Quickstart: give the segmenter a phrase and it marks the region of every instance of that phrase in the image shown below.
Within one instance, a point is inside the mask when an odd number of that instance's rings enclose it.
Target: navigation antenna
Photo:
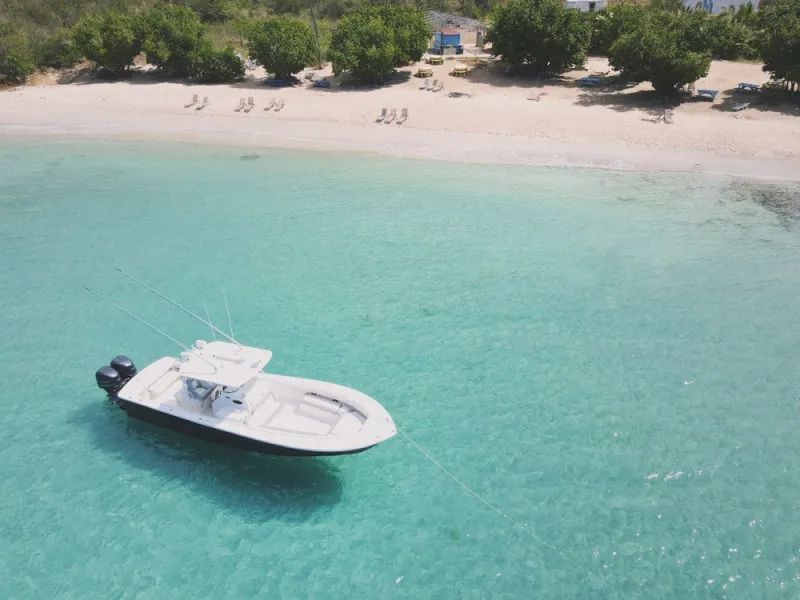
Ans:
[[[165,300],[177,308],[188,314],[197,320],[211,328],[212,332],[216,332],[226,339],[234,343],[241,348],[241,343],[229,335],[195,313],[152,287],[141,281],[117,267],[116,271],[137,284],[142,286],[161,298]],[[227,301],[226,308],[227,310]]]
[[[176,344],[185,351],[193,354],[211,366],[216,373],[218,367],[213,363],[203,357],[198,353],[191,349],[181,342],[124,308],[107,297],[88,287],[84,286],[86,290],[117,309],[160,335]]]

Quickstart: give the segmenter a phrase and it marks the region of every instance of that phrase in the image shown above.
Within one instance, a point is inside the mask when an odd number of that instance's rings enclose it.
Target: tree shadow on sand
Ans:
[[[497,88],[508,87],[520,87],[541,88],[546,86],[575,87],[575,81],[557,74],[542,74],[525,67],[520,67],[513,69],[499,62],[491,62],[473,69],[468,78],[471,82],[487,84]]]
[[[800,94],[793,97],[790,93],[770,92],[740,92],[734,89],[721,91],[721,101],[714,104],[713,109],[724,112],[736,112],[743,114],[748,111],[769,112],[774,112],[787,115],[800,116]],[[750,105],[739,111],[734,110],[744,104]]]
[[[244,518],[262,521],[266,519],[304,520],[320,509],[337,504],[341,500],[342,486],[337,468],[322,459],[307,457],[287,457],[260,455],[213,444],[127,417],[124,412],[109,404],[103,410],[92,403],[78,410],[71,419],[72,423],[87,430],[92,444],[105,455],[112,455],[134,469],[147,471],[161,477],[179,481],[194,492],[202,494],[225,510],[235,511]]]
[[[626,112],[635,110],[645,112],[654,119],[663,114],[664,110],[674,108],[682,102],[679,97],[663,95],[651,90],[645,90],[628,93],[619,93],[619,87],[612,89],[606,88],[599,88],[583,89],[575,103],[581,106],[603,106],[618,112]]]

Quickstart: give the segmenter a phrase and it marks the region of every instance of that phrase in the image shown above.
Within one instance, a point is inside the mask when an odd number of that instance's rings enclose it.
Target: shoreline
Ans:
[[[305,83],[290,88],[270,89],[263,85],[263,70],[251,72],[242,82],[226,85],[201,85],[157,80],[140,71],[126,81],[106,82],[88,79],[59,84],[57,74],[37,83],[0,91],[0,138],[29,137],[97,138],[221,145],[237,147],[362,153],[443,162],[589,168],[622,171],[689,173],[779,181],[800,181],[800,138],[794,133],[800,120],[800,108],[760,106],[757,97],[753,109],[733,113],[729,107],[740,100],[731,90],[738,81],[764,79],[759,64],[714,61],[709,76],[697,84],[724,90],[714,103],[685,102],[674,107],[671,125],[658,121],[666,106],[645,84],[613,90],[582,89],[576,83],[587,71],[573,71],[561,79],[544,82],[509,78],[487,67],[466,78],[449,77],[450,63],[435,69],[447,89],[439,94],[420,90],[420,80],[411,76],[416,66],[402,69],[395,84],[379,88],[335,88],[320,91]],[[375,123],[382,107],[407,108],[410,117],[402,125]],[[233,111],[242,96],[255,99],[253,112]],[[606,59],[592,58],[587,65],[589,72],[601,72],[609,67]],[[193,96],[210,99],[202,112],[185,106]],[[281,112],[261,110],[275,97],[286,102]]]
[[[800,164],[790,159],[729,157],[696,151],[656,151],[633,147],[594,146],[588,151],[568,145],[503,134],[476,134],[453,132],[414,130],[415,134],[425,134],[428,143],[420,147],[418,139],[389,142],[374,139],[365,145],[364,135],[354,139],[351,125],[341,125],[337,135],[324,137],[292,135],[251,136],[243,137],[234,131],[209,130],[201,132],[178,129],[150,131],[137,131],[113,126],[73,128],[42,126],[10,125],[0,122],[0,140],[34,139],[87,140],[177,143],[247,149],[258,149],[344,153],[452,163],[484,165],[513,165],[534,167],[595,169],[624,172],[666,173],[715,176],[739,179],[785,182],[800,182]],[[488,153],[479,155],[466,151],[460,153],[456,150],[465,140],[470,146],[479,145]],[[451,151],[446,157],[439,150],[448,147]]]

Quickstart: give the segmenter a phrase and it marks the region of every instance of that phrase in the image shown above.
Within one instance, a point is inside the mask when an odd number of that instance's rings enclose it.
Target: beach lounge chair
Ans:
[[[209,105],[209,101],[207,96],[204,96],[202,103],[194,110],[201,110],[205,108],[205,107]]]
[[[732,111],[737,112],[744,110],[750,107],[752,103],[748,102],[744,102],[736,104],[732,107]]]
[[[193,96],[192,102],[188,104],[184,105],[184,108],[188,108],[193,106],[197,104],[198,102],[198,96],[199,95],[195,94]]]
[[[400,125],[407,120],[409,116],[407,108],[402,108],[399,116],[397,120],[397,124]]]
[[[330,88],[331,86],[331,81],[326,79],[319,79],[321,80],[317,80],[313,81],[313,87],[318,88]]]
[[[756,92],[760,91],[760,85],[756,84],[744,82],[740,82],[736,87],[736,91],[741,92]]]
[[[279,79],[274,78],[265,80],[266,85],[272,87],[284,87],[293,85],[293,81],[285,79]]]
[[[434,80],[434,82],[431,91],[436,92],[443,90],[444,86],[444,85],[443,81],[438,80]]]
[[[663,113],[663,122],[666,124],[673,124],[673,114],[674,114],[672,109],[665,109]]]
[[[713,101],[719,92],[718,90],[712,89],[698,89],[696,97],[704,100]]]
[[[595,87],[600,86],[606,83],[606,79],[604,77],[595,75],[590,75],[579,79],[577,84],[581,87]]]
[[[275,98],[271,98],[268,104],[264,107],[263,111],[267,111],[271,109],[276,106],[276,100]]]
[[[275,113],[276,112],[282,110],[285,105],[285,103],[283,99],[279,99],[276,104],[274,108]]]
[[[255,106],[253,97],[249,97],[248,96],[246,105],[244,109],[244,112],[250,112],[254,107]]]
[[[234,111],[236,112],[240,112],[241,111],[245,108],[246,104],[245,99],[243,96],[242,98],[240,98],[239,104],[235,107]]]
[[[389,124],[394,121],[397,115],[397,110],[393,107],[384,121],[385,124]]]
[[[381,112],[377,118],[376,117],[376,122],[381,122],[385,120],[388,114],[388,109],[386,108],[382,108]]]
[[[426,91],[431,91],[433,86],[433,80],[429,78],[424,80],[424,84],[419,88]]]

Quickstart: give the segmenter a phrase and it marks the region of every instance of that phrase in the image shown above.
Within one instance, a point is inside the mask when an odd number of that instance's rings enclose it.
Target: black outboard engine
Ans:
[[[119,391],[137,372],[135,365],[130,359],[122,355],[118,355],[112,359],[109,366],[104,366],[96,371],[96,380],[98,387],[104,390],[111,397],[115,396]]]
[[[104,366],[96,371],[96,381],[98,386],[105,391],[110,396],[115,394],[122,388],[122,379],[118,371],[110,366]]]
[[[115,369],[120,376],[123,382],[126,382],[136,375],[137,371],[133,362],[127,357],[123,355],[118,355],[111,360],[110,365],[113,369]]]

